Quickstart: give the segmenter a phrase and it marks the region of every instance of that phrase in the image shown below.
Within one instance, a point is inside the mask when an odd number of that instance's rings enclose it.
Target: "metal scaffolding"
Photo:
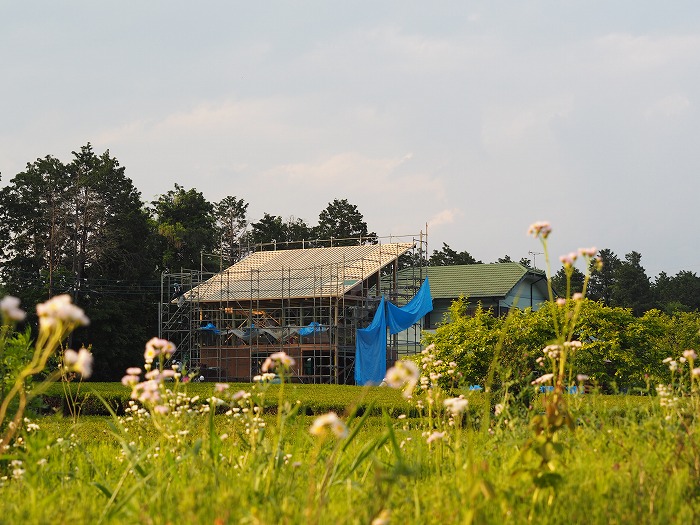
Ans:
[[[382,295],[399,306],[408,302],[423,282],[426,237],[422,234],[409,237],[408,242],[394,242],[358,245],[286,250],[257,250],[225,270],[215,273],[194,270],[163,274],[161,282],[160,336],[175,343],[177,351],[173,358],[209,381],[248,382],[261,373],[261,365],[271,353],[284,351],[295,360],[291,379],[296,382],[354,384],[355,331],[370,324]],[[398,357],[420,352],[421,323],[387,339],[387,362],[390,366]]]

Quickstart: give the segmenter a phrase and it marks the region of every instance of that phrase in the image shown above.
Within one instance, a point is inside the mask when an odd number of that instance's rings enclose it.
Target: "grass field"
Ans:
[[[267,386],[235,385],[216,393],[212,384],[192,384],[180,399],[181,409],[161,414],[130,408],[121,416],[63,416],[60,412],[34,419],[13,451],[0,492],[3,523],[414,523],[693,523],[699,510],[700,448],[692,406],[679,403],[671,410],[661,407],[658,398],[591,395],[566,396],[574,426],[558,432],[555,441],[537,444],[532,428],[533,415],[543,413],[548,400],[535,396],[527,407],[514,400],[496,415],[484,393],[469,393],[467,411],[450,413],[433,391],[414,398],[410,404],[394,389],[301,385]],[[89,394],[86,405],[98,395],[128,404],[129,389],[117,384],[83,384],[79,391]],[[332,424],[314,436],[309,430],[319,415],[334,409],[347,430],[336,433]],[[233,401],[240,387],[253,395]],[[48,397],[60,395],[64,390],[56,384]]]

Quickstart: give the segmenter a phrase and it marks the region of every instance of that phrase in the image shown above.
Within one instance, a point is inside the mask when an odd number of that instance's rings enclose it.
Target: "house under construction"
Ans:
[[[401,242],[253,252],[239,262],[216,274],[194,271],[163,274],[160,319],[161,336],[177,344],[176,359],[208,380],[235,382],[248,382],[261,373],[261,367],[266,358],[274,352],[284,351],[295,360],[290,379],[294,382],[352,384],[354,380],[356,330],[369,326],[382,296],[396,305],[406,304],[418,290],[424,278],[422,267],[412,267],[412,261],[422,261],[426,243],[421,236],[408,242]],[[404,332],[391,336],[387,341],[387,362],[390,366],[399,356],[420,352],[421,326],[417,323]]]

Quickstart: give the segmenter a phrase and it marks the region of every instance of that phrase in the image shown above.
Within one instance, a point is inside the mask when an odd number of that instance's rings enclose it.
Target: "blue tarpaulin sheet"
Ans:
[[[371,324],[366,328],[356,330],[356,348],[355,381],[357,385],[374,384],[379,384],[384,378],[386,374],[386,326],[385,301],[383,296]]]
[[[391,334],[396,334],[407,329],[417,322],[428,313],[433,310],[432,300],[428,278],[426,277],[419,290],[409,303],[402,307],[398,307],[390,303],[387,303],[387,324]]]
[[[358,329],[356,335],[356,348],[355,381],[357,385],[364,385],[369,383],[378,384],[383,380],[386,374],[386,331],[388,326],[391,333],[395,334],[407,329],[433,309],[432,300],[428,279],[426,278],[420,289],[411,301],[401,308],[387,302],[382,298],[372,323],[366,329]]]
[[[200,327],[199,330],[212,332],[213,333],[218,335],[220,332],[213,323],[210,322],[204,326]]]
[[[306,327],[300,328],[298,331],[299,335],[304,336],[308,336],[316,333],[320,333],[324,332],[328,330],[328,328],[321,325],[320,323],[313,321]]]

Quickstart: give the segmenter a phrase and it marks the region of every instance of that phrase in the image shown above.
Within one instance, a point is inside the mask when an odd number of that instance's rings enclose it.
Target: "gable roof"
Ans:
[[[184,295],[185,300],[212,301],[229,301],[257,299],[281,299],[322,297],[337,297],[341,296],[412,248],[412,243],[391,243],[387,244],[300,249],[256,252],[197,286]]]
[[[545,271],[530,269],[516,262],[506,262],[504,263],[476,264],[449,266],[433,266],[422,268],[429,278],[432,297],[436,299],[454,299],[462,295],[470,298],[505,297],[521,280],[527,273],[540,277],[545,277]]]

